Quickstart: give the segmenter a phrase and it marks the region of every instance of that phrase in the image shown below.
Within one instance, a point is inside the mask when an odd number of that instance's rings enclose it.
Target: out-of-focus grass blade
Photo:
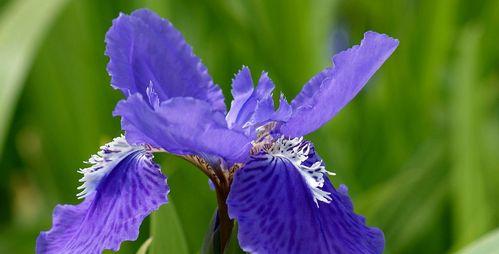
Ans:
[[[480,86],[478,64],[478,58],[480,51],[482,32],[477,26],[465,28],[461,35],[458,46],[458,55],[454,72],[455,79],[453,83],[451,102],[451,118],[453,128],[451,133],[452,147],[451,154],[453,190],[454,222],[454,236],[456,240],[453,247],[458,248],[472,241],[491,228],[491,212],[487,200],[483,164],[480,160],[481,147],[479,135],[481,122],[483,122],[479,96]]]
[[[29,172],[37,172],[35,179],[39,179],[52,177],[55,181],[51,184],[55,189],[51,202],[75,202],[74,184],[80,176],[74,169],[81,167],[81,161],[87,158],[102,144],[107,142],[113,137],[119,135],[119,120],[111,117],[112,109],[121,96],[108,86],[109,80],[105,70],[106,58],[103,54],[104,48],[103,40],[105,32],[114,16],[109,17],[106,21],[99,22],[102,16],[91,11],[95,4],[91,1],[71,1],[51,28],[49,35],[39,49],[25,87],[25,104],[32,105],[29,109],[28,121],[32,122],[34,132],[39,136],[41,144],[40,156],[44,159],[32,166],[35,170]],[[46,180],[40,180],[44,193],[51,188]],[[101,2],[96,10],[103,11],[105,16],[107,3]]]
[[[168,169],[164,172],[168,177],[168,181],[171,191],[168,198],[174,203],[180,223],[184,232],[188,232],[185,237],[189,251],[193,253],[201,248],[206,231],[209,226],[211,219],[216,208],[216,195],[214,191],[210,190],[206,176],[201,172],[184,160],[172,155],[164,156],[166,164],[161,165],[168,165]]]
[[[433,188],[426,188],[425,193],[418,198],[413,200],[401,211],[410,211],[397,216],[391,224],[389,243],[387,243],[395,253],[405,253],[409,250],[413,251],[414,242],[425,235],[436,227],[441,227],[438,223],[441,219],[444,209],[446,205],[445,201],[448,196],[449,189],[448,186],[448,182],[440,175],[440,180],[433,184],[433,181],[429,181],[432,185]],[[432,170],[442,170],[440,169],[434,169]],[[429,249],[429,247],[425,247],[424,248]]]
[[[432,141],[422,146],[419,150],[413,157],[405,168],[398,174],[382,184],[367,191],[363,195],[357,202],[356,205],[362,213],[368,213],[365,215],[375,214],[379,212],[386,214],[386,209],[394,206],[388,205],[395,199],[404,198],[404,195],[412,195],[412,187],[420,186],[422,180],[424,180],[426,175],[434,168],[443,155],[443,149],[439,143]]]
[[[170,200],[168,204],[164,205],[157,211],[152,214],[151,221],[151,236],[154,240],[151,244],[149,251],[150,254],[166,254],[171,253],[180,254],[189,253],[187,244],[183,230],[174,205]]]
[[[146,254],[148,250],[150,245],[151,245],[153,238],[151,238],[153,237],[149,238],[143,243],[139,249],[136,254]]]
[[[2,153],[3,143],[11,116],[28,70],[38,45],[49,26],[62,8],[70,0],[47,0],[43,1],[35,0],[19,0],[10,2],[3,11],[0,18],[0,157]]]
[[[423,97],[426,103],[422,104],[427,107],[431,107],[435,105],[435,101],[438,97],[438,86],[441,76],[437,74],[445,67],[445,62],[448,56],[455,30],[455,20],[458,13],[456,6],[459,2],[458,0],[444,0],[436,2],[427,1],[424,7],[432,14],[429,17],[432,25],[428,27],[428,36],[424,36],[426,46],[423,57],[424,63],[422,66],[423,70],[421,74],[421,84],[423,91]]]
[[[461,250],[456,253],[458,254],[490,254],[499,253],[499,229],[497,229],[492,232],[486,235],[475,241]]]
[[[447,186],[448,182],[444,181],[446,172],[437,166],[442,162],[444,149],[438,140],[434,140],[428,142],[420,147],[417,152],[402,171],[390,180],[366,192],[355,203],[357,211],[368,218],[368,224],[381,228],[385,233],[387,244],[386,249],[395,253],[407,253],[411,243],[425,233],[432,221],[437,220],[443,207],[443,200],[448,189]]]

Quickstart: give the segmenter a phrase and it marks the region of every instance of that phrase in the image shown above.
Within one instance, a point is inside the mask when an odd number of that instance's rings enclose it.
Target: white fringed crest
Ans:
[[[128,144],[124,136],[116,137],[110,142],[100,147],[100,151],[91,156],[89,160],[84,163],[92,165],[77,171],[84,176],[79,180],[83,184],[77,188],[82,192],[77,194],[77,198],[84,198],[90,194],[95,190],[102,179],[111,172],[114,167],[127,156],[136,151],[147,149],[143,146],[135,146]]]
[[[327,171],[322,161],[317,161],[310,166],[304,165],[304,162],[309,159],[311,148],[309,142],[303,142],[303,137],[299,137],[291,139],[281,137],[275,140],[270,148],[264,149],[267,155],[286,159],[293,164],[309,186],[314,198],[315,203],[319,206],[318,200],[329,204],[331,201],[330,193],[321,189],[324,185],[324,174],[335,175],[334,173]]]

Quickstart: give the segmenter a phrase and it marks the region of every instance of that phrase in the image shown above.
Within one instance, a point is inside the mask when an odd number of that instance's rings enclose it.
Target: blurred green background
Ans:
[[[349,188],[357,211],[367,217],[368,224],[379,227],[386,233],[386,253],[482,253],[499,253],[499,217],[499,0],[408,0],[264,1],[184,0],[180,1],[20,0],[0,0],[0,253],[32,253],[38,231],[50,229],[52,208],[58,203],[75,203],[79,176],[77,170],[100,145],[120,134],[119,119],[110,116],[114,105],[123,96],[110,87],[105,67],[107,59],[104,55],[104,34],[118,14],[147,6],[170,20],[184,35],[207,66],[216,83],[221,84],[228,99],[232,75],[244,64],[251,67],[254,75],[265,69],[289,100],[294,97],[308,78],[328,65],[333,53],[358,43],[365,31],[372,30],[388,34],[400,40],[400,46],[355,100],[328,124],[310,137],[331,170],[338,174],[332,179],[335,185],[345,183]],[[165,206],[142,226],[140,240],[123,244],[120,253],[135,253],[146,239],[153,235],[150,253],[197,253],[215,208],[215,195],[209,189],[205,176],[189,165],[171,156],[159,155],[158,159],[169,178],[172,204]]]

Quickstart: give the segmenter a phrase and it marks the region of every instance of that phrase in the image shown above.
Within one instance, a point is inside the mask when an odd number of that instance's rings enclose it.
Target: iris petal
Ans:
[[[281,131],[284,134],[291,137],[303,136],[317,129],[328,121],[333,117],[347,104],[353,99],[364,86],[371,77],[381,66],[387,58],[391,55],[398,45],[398,40],[392,38],[385,35],[372,32],[366,32],[360,45],[355,46],[334,56],[333,59],[333,66],[324,70],[311,79],[292,102],[293,114],[287,123],[282,126]]]
[[[158,97],[162,101],[175,97],[183,96],[196,98],[208,102],[214,110],[225,112],[225,107],[223,95],[219,87],[213,83],[212,79],[198,57],[194,55],[192,49],[185,41],[181,33],[173,27],[171,23],[149,10],[142,9],[135,11],[130,15],[122,14],[113,21],[113,25],[106,34],[106,54],[110,59],[107,69],[111,77],[111,84],[122,91],[126,96],[130,94],[139,93],[146,97],[148,84],[154,83]]]
[[[230,128],[237,127],[241,127],[247,121],[255,106],[254,104],[256,103],[253,98],[254,87],[253,82],[250,71],[248,67],[243,67],[235,76],[232,82],[232,90],[233,100],[229,111],[226,116],[227,122]]]
[[[331,253],[354,254],[364,253],[368,254],[377,253],[382,253],[384,246],[383,234],[379,229],[366,227],[364,218],[354,213],[352,204],[343,185],[337,191],[325,176],[326,180],[322,189],[330,193],[331,201],[315,203],[312,193],[304,178],[290,162],[281,158],[256,157],[236,173],[227,202],[230,217],[238,220],[238,239],[243,250],[253,253]]]
[[[274,84],[266,72],[262,73],[255,89],[251,77],[251,73],[248,67],[243,67],[236,75],[232,84],[232,94],[234,98],[231,104],[231,107],[226,117],[229,127],[236,130],[243,131],[249,136],[254,137],[255,129],[265,124],[270,121],[277,121],[282,122],[288,120],[291,115],[291,108],[284,96],[281,96],[279,109],[275,110],[273,96]]]
[[[100,182],[95,191],[88,195],[83,202],[77,205],[58,205],[55,209],[53,215],[53,224],[52,229],[41,233],[37,239],[36,252],[50,254],[88,253],[93,254],[102,253],[103,249],[119,250],[121,242],[129,240],[137,240],[140,224],[144,218],[161,205],[166,203],[169,189],[166,183],[166,178],[160,171],[159,167],[153,162],[151,154],[142,150],[131,153],[121,160]]]
[[[292,109],[282,93],[279,100],[279,109],[275,110],[273,101],[272,97],[258,102],[253,115],[251,119],[250,123],[256,126],[261,126],[271,121],[282,122],[286,122],[290,117],[292,113]]]
[[[204,154],[219,156],[231,162],[241,162],[247,158],[251,140],[244,134],[228,129],[223,113],[211,110],[209,104],[203,101],[192,98],[178,97],[164,101],[155,109],[151,108],[140,94],[130,95],[127,100],[119,102],[114,112],[115,115],[120,115],[124,124],[123,127],[127,140],[132,143],[147,143],[164,149],[171,153],[182,155],[189,154],[199,155]]]

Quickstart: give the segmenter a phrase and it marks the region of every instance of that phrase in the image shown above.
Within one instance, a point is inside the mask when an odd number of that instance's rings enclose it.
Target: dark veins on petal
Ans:
[[[319,208],[315,203],[309,187],[295,167],[287,159],[277,158],[255,157],[236,173],[230,194],[227,201],[230,217],[238,220],[239,229],[238,236],[241,247],[246,251],[256,253],[337,253],[356,254],[360,253],[373,254],[382,253],[384,246],[384,239],[383,234],[379,229],[367,227],[364,218],[354,213],[351,201],[347,194],[346,187],[342,186],[337,190],[332,186],[327,177],[323,190],[331,192],[331,203],[319,202]]]
[[[55,208],[53,216],[53,227],[48,231],[41,233],[37,240],[36,253],[57,254],[83,253],[96,254],[101,253],[104,249],[119,250],[121,242],[129,240],[137,240],[140,224],[144,218],[161,205],[166,203],[169,189],[166,183],[166,178],[160,171],[159,166],[152,161],[152,155],[143,151],[135,151],[119,162],[115,167],[101,182],[94,193],[90,195],[79,205],[59,205]]]

